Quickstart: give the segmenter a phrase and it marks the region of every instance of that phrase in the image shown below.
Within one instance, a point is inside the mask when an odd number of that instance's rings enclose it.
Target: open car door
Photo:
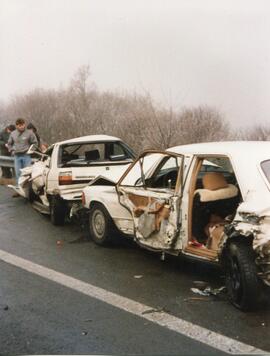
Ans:
[[[152,151],[145,151],[139,157],[129,168],[121,178],[117,185],[117,190],[120,204],[127,208],[131,213],[134,223],[135,236],[138,243],[148,248],[162,251],[167,250],[172,250],[176,248],[175,244],[180,230],[180,210],[182,193],[183,167],[183,156],[172,152]],[[157,162],[153,165],[151,168],[151,162]],[[159,155],[158,161],[155,159]]]

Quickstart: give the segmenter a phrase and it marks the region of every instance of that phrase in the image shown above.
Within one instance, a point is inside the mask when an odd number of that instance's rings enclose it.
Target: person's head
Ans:
[[[16,121],[15,126],[16,124],[16,129],[21,132],[23,132],[25,130],[26,126],[25,120],[22,118],[18,118]]]
[[[12,125],[8,125],[6,128],[6,132],[10,133],[16,129],[15,125],[11,124]]]
[[[33,133],[37,133],[37,130],[35,126],[31,123],[30,122],[27,126],[27,129],[32,131]]]

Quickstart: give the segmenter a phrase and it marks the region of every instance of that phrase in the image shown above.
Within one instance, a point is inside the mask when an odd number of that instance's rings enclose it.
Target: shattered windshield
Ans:
[[[261,164],[261,167],[269,183],[270,183],[270,160],[265,160],[267,161],[263,161]]]

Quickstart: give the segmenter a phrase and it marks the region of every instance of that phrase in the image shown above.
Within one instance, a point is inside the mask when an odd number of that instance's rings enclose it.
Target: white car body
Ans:
[[[17,188],[12,187],[21,195],[29,199],[29,189],[31,189],[32,197],[34,201],[34,207],[44,213],[50,213],[50,203],[53,198],[57,197],[58,200],[64,202],[68,208],[76,205],[72,204],[77,201],[80,206],[82,190],[88,183],[99,175],[108,172],[117,180],[132,162],[135,156],[130,148],[117,137],[105,135],[89,135],[59,142],[51,146],[45,154],[40,154],[41,158],[34,163],[29,167],[22,169],[19,183]],[[112,151],[116,149],[124,154],[126,157],[117,154],[109,156],[108,150]],[[93,155],[94,152],[95,157],[87,163],[86,155]],[[90,148],[93,150],[83,151]]]
[[[97,203],[103,205],[119,231],[125,234],[133,235],[136,242],[142,247],[174,255],[185,254],[196,258],[220,263],[226,250],[231,242],[239,244],[239,239],[250,244],[255,255],[257,277],[270,287],[270,142],[218,142],[197,144],[173,147],[162,153],[163,157],[155,163],[145,176],[146,181],[154,178],[158,181],[165,178],[168,173],[161,175],[162,163],[166,156],[180,161],[175,189],[151,186],[146,184],[138,185],[138,181],[132,185],[126,183],[130,171],[132,174],[132,165],[124,174],[117,183],[105,186],[100,176],[83,190],[84,207],[91,210]],[[205,226],[208,239],[206,244],[198,244],[194,236],[197,227],[192,225],[197,216],[194,212],[196,193],[202,206],[204,201],[203,194],[208,194],[205,203],[211,202],[211,194],[223,194],[222,190],[208,190],[195,187],[203,181],[203,168],[205,164],[216,172],[222,171],[222,164],[211,163],[210,160],[217,160],[230,165],[231,171],[225,169],[217,175],[223,175],[227,179],[234,179],[234,184],[229,184],[227,191],[231,189],[231,199],[238,199],[236,208],[231,219],[221,221],[215,225]],[[168,214],[160,218],[159,227],[154,227],[153,208],[153,202],[163,202],[163,207],[167,207]],[[249,308],[247,300],[233,301],[235,305],[241,309]],[[221,231],[218,236],[216,246],[213,242],[214,236],[213,231],[219,227]],[[227,201],[222,195],[222,199],[212,198],[217,203]],[[149,203],[140,203],[147,199]]]

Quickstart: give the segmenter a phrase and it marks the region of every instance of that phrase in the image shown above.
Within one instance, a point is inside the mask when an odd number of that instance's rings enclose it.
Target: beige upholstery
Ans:
[[[206,173],[203,177],[202,182],[204,190],[205,189],[212,190],[216,190],[226,188],[228,187],[228,185],[222,173],[218,172],[212,172],[210,173]]]

